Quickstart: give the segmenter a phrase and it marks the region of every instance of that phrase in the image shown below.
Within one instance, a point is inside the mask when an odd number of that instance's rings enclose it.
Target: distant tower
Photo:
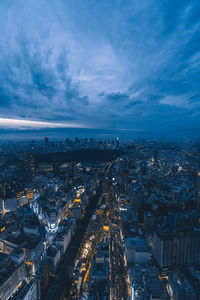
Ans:
[[[17,193],[17,207],[21,206],[20,205],[20,193],[21,192]]]
[[[31,142],[31,150],[34,151],[35,143],[35,141],[33,139]]]
[[[192,265],[199,265],[200,261],[199,253],[200,249],[200,237],[198,233],[196,232],[194,233],[192,233],[189,237],[188,235],[187,242],[187,264]]]
[[[70,143],[70,139],[68,137],[65,139],[65,143],[68,145]]]
[[[49,138],[47,137],[45,137],[45,146],[47,147],[48,146]]]
[[[30,155],[30,166],[32,177],[33,178],[34,178],[35,172],[35,160],[34,155],[32,152]]]
[[[6,192],[5,185],[3,189],[3,194],[2,207],[3,212],[5,212],[6,208]]]
[[[158,163],[158,152],[156,148],[154,151],[154,167],[157,167]]]
[[[159,229],[155,231],[154,236],[154,244],[153,253],[154,257],[161,268],[169,267],[174,265],[175,260],[174,256],[175,246],[175,241],[174,237],[168,229],[162,228],[157,228]]]
[[[200,210],[200,171],[199,171],[196,176],[195,181],[196,195],[196,199],[197,209]]]
[[[119,137],[117,137],[116,142],[116,147],[119,148]]]

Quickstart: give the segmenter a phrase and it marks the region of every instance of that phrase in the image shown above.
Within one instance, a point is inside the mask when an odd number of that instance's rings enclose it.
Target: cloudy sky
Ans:
[[[69,127],[92,128],[115,130],[143,131],[148,130],[158,131],[175,130],[199,130],[200,124],[200,0],[194,0],[100,0],[8,0],[0,2],[0,128],[14,127],[19,128]]]

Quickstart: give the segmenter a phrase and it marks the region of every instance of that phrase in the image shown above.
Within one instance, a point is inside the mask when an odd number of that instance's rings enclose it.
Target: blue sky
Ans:
[[[181,0],[158,1],[154,0],[103,0],[99,1],[95,0],[50,0],[8,0],[0,2],[0,128],[14,127],[18,128],[55,127],[49,123],[61,124],[61,127],[78,127],[136,131],[151,131],[197,130],[200,126],[200,2],[196,0],[187,1]],[[8,123],[5,118],[44,122],[43,126],[39,123]]]

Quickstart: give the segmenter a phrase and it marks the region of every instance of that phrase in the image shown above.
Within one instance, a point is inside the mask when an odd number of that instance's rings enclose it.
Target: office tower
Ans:
[[[69,145],[70,141],[71,140],[67,137],[65,140],[66,145]]]
[[[198,210],[200,210],[200,172],[197,172],[196,179],[195,177],[195,182],[196,198],[196,205]]]
[[[173,266],[175,261],[174,257],[175,245],[175,240],[173,235],[167,228],[159,226],[157,231],[154,234],[154,243],[153,254],[157,262],[160,266],[162,268],[169,267]]]
[[[49,138],[47,137],[45,137],[45,146],[48,146],[49,140]]]
[[[176,238],[176,265],[181,265],[185,264],[186,260],[186,252],[187,248],[186,245],[187,247],[186,241],[187,243],[187,237],[183,234],[185,233],[183,233],[179,234]]]
[[[157,167],[158,163],[158,152],[156,148],[154,151],[154,167]]]
[[[119,137],[117,137],[116,142],[116,147],[119,148]]]
[[[2,211],[4,212],[6,209],[6,200],[5,195],[6,197],[6,192],[5,185],[3,189],[3,193],[2,206]]]
[[[144,212],[144,228],[146,233],[149,233],[154,231],[155,222],[155,218],[153,214],[150,212]]]
[[[187,259],[186,257],[187,264],[194,265],[199,265],[200,263],[200,233],[198,232],[192,232],[187,238]]]
[[[192,280],[188,280],[184,274],[178,269],[177,270],[169,273],[168,285],[167,283],[168,288],[167,288],[170,298],[171,299],[175,299],[179,300],[179,299],[183,300],[194,299],[199,299],[198,294],[198,292],[191,281]]]

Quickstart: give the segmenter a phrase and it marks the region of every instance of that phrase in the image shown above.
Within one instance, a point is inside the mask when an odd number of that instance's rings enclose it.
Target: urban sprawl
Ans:
[[[83,139],[75,138],[74,140],[54,141],[45,136],[44,140],[0,142],[0,300],[27,300],[85,299],[94,300],[103,299],[146,300],[151,299],[196,300],[200,299],[200,141],[169,142],[133,140],[135,141],[122,141],[117,138],[112,140]]]

